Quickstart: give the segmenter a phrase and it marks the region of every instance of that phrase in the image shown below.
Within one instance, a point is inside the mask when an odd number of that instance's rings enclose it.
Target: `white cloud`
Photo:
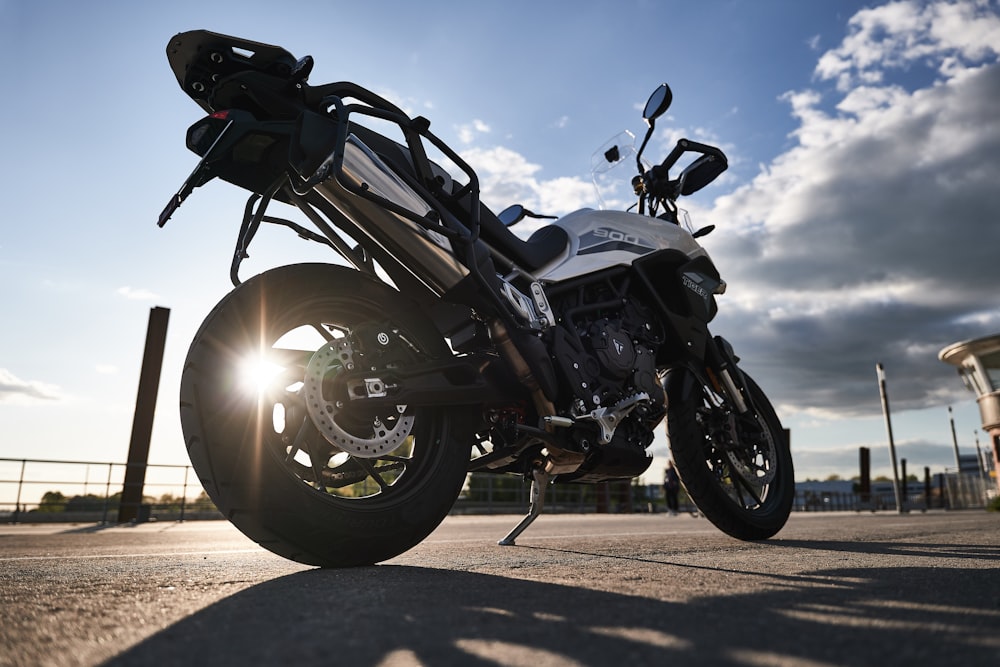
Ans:
[[[840,46],[824,54],[817,64],[816,73],[822,79],[836,79],[839,88],[844,91],[859,83],[876,84],[884,80],[887,69],[910,66],[920,62],[930,63],[946,75],[955,67],[958,60],[978,62],[995,56],[1000,45],[1000,19],[995,12],[995,5],[989,2],[968,0],[930,3],[907,0],[860,11],[849,21],[849,33]]]
[[[708,216],[721,230],[706,241],[731,289],[723,299],[718,329],[736,330],[746,363],[771,377],[768,388],[777,402],[802,410],[859,414],[879,409],[871,376],[875,360],[883,361],[899,380],[894,402],[901,408],[939,404],[962,389],[934,352],[949,343],[990,333],[981,326],[1000,322],[1000,263],[995,260],[1000,243],[1000,163],[1000,122],[995,109],[1000,96],[1000,66],[997,62],[998,20],[982,3],[928,3],[900,2],[857,13],[842,45],[820,56],[817,75],[837,81],[843,96],[829,111],[816,90],[793,91],[784,96],[799,124],[792,136],[796,144],[763,168],[753,181],[718,199]],[[893,70],[930,62],[941,66],[937,82],[909,91],[893,81]]]
[[[463,152],[463,156],[476,172],[480,179],[481,199],[496,212],[511,204],[519,203],[541,214],[560,215],[593,203],[595,196],[593,183],[572,177],[559,177],[547,180],[537,178],[542,166],[530,162],[521,154],[503,147],[495,147],[487,149],[474,148]],[[532,229],[529,221],[518,226],[519,231]]]
[[[455,128],[460,142],[464,144],[471,144],[479,135],[490,133],[491,129],[488,124],[483,121],[475,118],[472,122],[458,126]]]
[[[116,290],[117,294],[129,300],[139,300],[152,301],[158,299],[158,295],[148,290],[140,288],[133,288],[130,286],[124,286]]]
[[[6,369],[0,367],[0,403],[27,404],[60,399],[59,390],[55,385],[41,382],[22,380]]]

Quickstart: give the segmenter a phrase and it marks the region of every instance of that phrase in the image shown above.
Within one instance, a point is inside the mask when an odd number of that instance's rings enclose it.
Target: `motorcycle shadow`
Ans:
[[[192,662],[220,667],[253,664],[426,665],[662,665],[666,659],[689,664],[899,664],[904,653],[927,665],[935,658],[955,664],[985,664],[996,657],[998,647],[988,639],[1000,617],[1000,611],[982,611],[982,582],[995,581],[1000,570],[919,567],[822,570],[776,578],[756,591],[726,594],[724,584],[710,594],[674,601],[642,594],[642,567],[677,567],[663,562],[642,561],[609,565],[638,568],[635,594],[600,591],[600,573],[592,569],[580,585],[523,580],[510,576],[396,565],[339,570],[311,570],[288,575],[251,587],[211,605],[165,629],[110,661],[108,665],[177,664]],[[730,577],[741,574],[719,569],[707,576]],[[939,584],[948,586],[948,603],[942,602]],[[673,569],[673,576],[685,577],[684,569]]]

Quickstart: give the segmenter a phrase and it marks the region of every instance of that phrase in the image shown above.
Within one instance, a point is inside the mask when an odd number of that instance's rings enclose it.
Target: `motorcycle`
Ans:
[[[542,511],[546,487],[555,481],[591,484],[636,478],[650,466],[654,431],[665,419],[670,448],[683,484],[702,514],[728,535],[744,540],[767,539],[783,528],[793,501],[793,469],[787,437],[763,390],[741,369],[731,344],[707,329],[726,286],[698,238],[712,229],[686,230],[675,201],[702,189],[728,167],[720,149],[682,139],[661,164],[647,167],[641,155],[673,96],[666,83],[655,90],[642,113],[648,128],[638,151],[613,142],[598,155],[609,166],[635,156],[637,210],[581,210],[565,215],[521,240],[509,226],[532,214],[517,204],[497,215],[482,204],[475,170],[430,130],[430,124],[353,82],[308,84],[313,58],[298,59],[279,47],[199,30],[177,34],[167,45],[167,58],[181,88],[208,114],[189,128],[185,142],[202,159],[158,218],[161,228],[193,190],[217,178],[250,191],[230,268],[234,288],[205,318],[187,353],[180,389],[181,426],[192,464],[212,501],[237,528],[271,552],[304,563],[332,568],[372,564],[403,553],[423,540],[449,513],[470,473],[517,474],[531,481],[529,512],[499,543],[509,546]],[[261,224],[281,226],[336,253],[336,262],[290,264],[241,280],[238,271]],[[267,213],[274,201],[296,207],[311,226]],[[675,163],[691,152],[698,156],[671,178]]]

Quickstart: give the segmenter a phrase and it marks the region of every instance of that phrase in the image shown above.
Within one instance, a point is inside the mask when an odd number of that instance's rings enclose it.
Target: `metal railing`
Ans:
[[[15,522],[77,521],[107,523],[116,521],[120,507],[126,469],[136,464],[88,461],[0,458],[0,520]],[[157,518],[183,520],[208,513],[218,516],[214,506],[203,498],[188,498],[189,491],[195,490],[201,495],[201,487],[190,465],[146,464],[143,502],[124,504],[133,507],[135,516],[141,521]]]
[[[60,460],[0,458],[0,522],[51,522],[64,521],[110,523],[117,522],[128,463]],[[147,464],[143,500],[131,513],[138,521],[222,518],[204,493],[190,465]],[[666,510],[662,486],[623,481],[592,485],[570,484],[551,484],[546,491],[545,512],[550,513],[605,513],[662,512]],[[518,477],[473,473],[451,511],[456,514],[476,514],[523,513],[528,508],[530,483]],[[985,507],[992,489],[977,475],[949,473],[944,475],[945,485],[927,497],[923,491],[908,494],[904,499],[904,509],[916,511],[941,508],[960,509]],[[869,494],[820,492],[798,490],[792,510],[803,512],[840,511],[895,511],[895,499],[892,493]],[[694,513],[697,509],[682,489],[680,496],[680,511]]]
[[[940,475],[940,485],[928,489],[911,481],[909,487],[902,494],[903,509],[909,511],[925,511],[931,509],[964,509],[985,508],[996,492],[991,480],[981,474],[946,472]],[[793,510],[811,512],[820,511],[896,511],[896,500],[894,491],[882,491],[865,494],[853,492],[838,492],[807,490],[797,490]]]

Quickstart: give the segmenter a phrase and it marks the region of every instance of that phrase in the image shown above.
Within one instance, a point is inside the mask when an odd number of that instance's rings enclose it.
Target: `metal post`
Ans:
[[[961,465],[960,455],[958,445],[952,407],[949,405],[948,410],[953,447],[957,470],[956,477],[956,485],[959,496],[963,505],[967,502],[968,495],[965,488],[965,480]]]
[[[101,523],[102,525],[108,523],[107,518],[110,500],[110,486],[114,463],[108,463],[108,471],[106,483],[104,508]]]
[[[185,518],[186,498],[187,489],[188,483],[188,475],[190,468],[189,466],[185,466],[184,478],[180,512],[179,522],[184,522]]]
[[[961,473],[961,464],[959,450],[958,446],[954,420],[952,407],[950,405],[948,409],[951,432],[955,459],[957,468]]]
[[[908,504],[909,492],[907,470],[907,461],[905,457],[900,460],[901,466],[901,495],[904,505]]]
[[[986,461],[983,455],[978,436],[978,431],[974,431],[974,435],[977,458],[978,459],[982,493],[984,506],[989,503],[989,497],[987,492],[988,484],[988,474],[986,468]]]
[[[871,492],[870,457],[870,449],[867,447],[859,447],[859,462],[860,474],[859,491],[861,499],[861,503],[866,508],[875,509],[875,505],[872,502]]]
[[[925,509],[931,509],[931,495],[932,493],[930,467],[926,466],[924,468],[924,487]]]
[[[886,386],[885,372],[882,364],[878,362],[876,366],[882,405],[887,431],[889,447],[893,471],[894,488],[894,492],[896,503],[898,513],[902,514],[904,511],[901,498],[899,477],[897,465],[897,460],[891,422],[889,403]]]
[[[166,339],[167,326],[170,310],[162,307],[153,307],[150,313],[130,443],[121,502],[119,509],[118,522],[123,523],[138,519],[141,504],[157,395]]]
[[[20,502],[24,476],[26,464],[26,460],[22,459],[21,464],[22,462],[20,473],[16,501],[15,509],[11,523],[18,524],[20,517]]]

